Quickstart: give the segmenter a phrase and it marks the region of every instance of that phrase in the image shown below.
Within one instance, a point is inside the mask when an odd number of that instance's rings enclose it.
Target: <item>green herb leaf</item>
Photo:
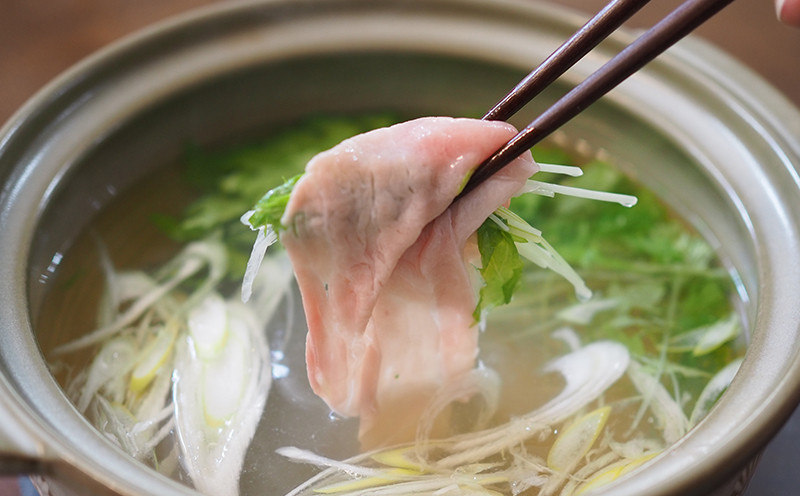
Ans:
[[[256,204],[254,208],[254,213],[249,217],[248,221],[253,228],[265,227],[267,224],[271,225],[276,229],[286,228],[279,222],[284,213],[290,197],[296,183],[303,176],[299,173],[282,184],[268,191]]]
[[[477,232],[479,248],[482,266],[479,271],[484,281],[484,285],[480,290],[478,303],[473,314],[475,319],[479,320],[483,314],[492,308],[510,302],[513,294],[519,285],[523,270],[523,263],[512,236],[508,231],[502,229],[497,223],[490,219],[484,222]]]

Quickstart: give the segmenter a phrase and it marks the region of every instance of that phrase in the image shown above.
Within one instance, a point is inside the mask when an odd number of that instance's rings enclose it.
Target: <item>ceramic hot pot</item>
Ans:
[[[62,75],[30,100],[0,131],[0,453],[2,473],[31,473],[46,494],[193,494],[192,490],[134,461],[95,431],[71,404],[53,376],[41,352],[54,338],[36,324],[48,286],[48,276],[82,228],[119,193],[160,166],[175,160],[187,141],[210,145],[232,142],[314,113],[384,109],[410,116],[435,114],[479,116],[584,22],[583,16],[531,0],[268,0],[218,5],[170,20],[108,47]],[[673,48],[561,129],[558,136],[566,144],[602,151],[662,197],[713,243],[725,265],[737,276],[750,343],[744,362],[732,385],[705,420],[663,455],[599,494],[630,495],[739,495],[761,450],[794,410],[800,394],[800,267],[795,258],[800,251],[800,113],[761,80],[723,54],[701,42],[690,39]],[[624,31],[613,36],[513,119],[521,126],[633,39]]]

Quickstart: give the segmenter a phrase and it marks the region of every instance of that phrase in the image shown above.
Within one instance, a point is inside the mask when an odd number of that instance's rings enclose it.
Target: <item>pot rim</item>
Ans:
[[[225,39],[238,27],[259,25],[263,8],[284,8],[294,2],[291,15],[300,15],[318,3],[293,0],[260,0],[205,7],[162,22],[120,40],[74,66],[37,93],[0,130],[0,164],[15,164],[27,153],[24,147],[39,140],[37,128],[49,129],[50,124],[70,117],[92,93],[91,86],[105,79],[123,77],[131,68],[121,66],[123,60],[133,67],[151,62],[146,57],[160,58],[152,48],[158,45],[179,51],[195,41],[212,44],[216,38]],[[746,463],[752,452],[746,449],[756,441],[772,438],[800,400],[800,360],[790,360],[798,351],[783,334],[781,339],[764,339],[757,334],[742,370],[761,380],[771,379],[775,386],[762,404],[746,413],[738,427],[722,420],[716,410],[702,423],[704,436],[690,436],[671,449],[668,456],[697,449],[706,454],[702,457],[689,457],[669,471],[660,470],[657,464],[646,468],[641,477],[633,477],[608,490],[618,494],[653,494],[651,484],[658,481],[660,494],[698,492],[697,480],[723,466],[729,468],[715,481],[706,480],[706,490],[723,478],[734,477],[738,467]],[[687,39],[642,70],[642,79],[659,75],[669,81],[679,77],[682,87],[698,87],[735,109],[735,114],[752,125],[757,135],[783,153],[783,176],[789,179],[780,194],[787,195],[798,188],[797,167],[800,155],[800,114],[783,96],[733,59],[698,39]],[[72,446],[74,439],[53,429],[53,418],[45,419],[15,384],[20,371],[7,369],[14,361],[7,359],[14,351],[37,348],[28,319],[26,294],[2,294],[2,319],[7,322],[25,320],[25,328],[2,338],[4,360],[0,377],[0,417],[16,427],[0,434],[9,439],[9,449],[28,458],[42,459],[43,470],[81,479],[83,473],[122,494],[136,494],[138,477],[156,474],[139,466],[123,479],[98,467],[85,449]],[[542,17],[576,28],[584,21],[584,16],[554,5],[545,7],[522,0],[499,0],[489,3],[479,0],[427,0],[438,9],[463,9],[465,16],[478,11],[499,16],[515,12]],[[0,226],[14,225],[21,234],[12,250],[1,248],[4,260],[29,249],[35,227],[16,224],[8,217],[21,193],[17,186],[30,172],[0,165],[0,178],[4,185],[0,198]],[[754,323],[759,329],[769,325],[780,313],[786,298],[768,292],[759,294],[758,306],[771,312]],[[24,287],[28,278],[26,268],[2,262],[0,276],[18,287]],[[781,278],[786,283],[800,280],[796,267],[783,271],[773,263],[762,264],[758,272]],[[343,4],[356,13],[375,5],[371,1],[328,0],[325,5],[332,10]],[[788,213],[768,229],[790,228],[790,241],[797,247],[796,217]],[[97,439],[91,446],[118,463],[125,463],[127,458]],[[402,5],[415,13],[422,1],[387,0],[380,8],[388,10]],[[625,96],[653,88],[645,84],[628,84],[617,98],[626,106]],[[622,31],[610,40],[607,51],[629,42],[633,34]],[[190,490],[162,477],[163,490],[186,495]],[[43,360],[25,365],[27,373],[50,375]],[[709,454],[709,440],[727,438],[724,449]],[[750,227],[756,243],[763,227],[756,218]],[[137,110],[128,106],[109,118],[109,123]],[[735,397],[743,397],[741,381],[738,377],[731,389]],[[41,213],[51,190],[44,190],[37,210]],[[734,439],[712,426],[716,422],[739,437]],[[177,91],[188,81],[178,81],[161,92]],[[784,365],[756,370],[755,362]],[[52,395],[62,395],[53,381],[46,390]],[[137,103],[144,107],[159,99],[159,94]],[[778,248],[755,246],[758,251],[769,254]],[[789,319],[795,332],[800,326],[795,318]],[[61,418],[75,415],[75,411],[57,414]],[[640,115],[644,120],[654,120],[654,116]],[[590,62],[577,72],[590,70]],[[84,421],[83,432],[92,430]],[[733,402],[725,396],[720,404]],[[238,62],[246,64],[249,55]],[[47,403],[55,408],[60,402]]]

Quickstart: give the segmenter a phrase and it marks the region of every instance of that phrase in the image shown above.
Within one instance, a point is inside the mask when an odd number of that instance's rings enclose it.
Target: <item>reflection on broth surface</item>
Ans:
[[[535,180],[638,196],[638,204],[632,208],[573,197],[525,195],[511,201],[511,210],[537,228],[594,292],[589,300],[576,299],[574,286],[563,277],[526,261],[514,299],[489,311],[480,334],[479,369],[456,388],[438,393],[451,422],[435,441],[424,435],[434,413],[425,413],[416,440],[401,450],[385,449],[359,456],[358,420],[336,416],[308,385],[304,352],[306,327],[301,300],[283,251],[273,246],[254,285],[253,304],[245,308],[238,294],[254,235],[238,219],[267,191],[300,171],[311,156],[350,136],[392,122],[392,116],[372,115],[355,117],[319,117],[284,130],[259,143],[221,151],[188,150],[185,164],[168,168],[129,191],[103,211],[63,258],[38,321],[44,351],[67,393],[101,432],[138,459],[209,494],[285,494],[326,467],[306,490],[349,495],[380,488],[382,494],[424,494],[448,490],[486,494],[579,494],[611,481],[656,456],[698,422],[725,389],[744,351],[744,335],[736,313],[734,285],[710,246],[647,191],[586,150],[550,144],[533,151],[537,162],[580,165],[585,173],[577,178],[541,171]],[[351,458],[346,466],[333,461]]]

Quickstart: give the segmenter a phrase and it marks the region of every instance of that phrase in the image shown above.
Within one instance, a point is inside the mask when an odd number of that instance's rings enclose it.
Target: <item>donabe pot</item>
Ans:
[[[583,16],[526,0],[318,0],[275,0],[232,4],[201,10],[159,25],[113,45],[68,71],[27,103],[0,131],[0,466],[5,473],[35,473],[53,494],[193,494],[192,490],[136,462],[95,431],[75,409],[53,377],[39,349],[54,338],[35,325],[57,259],[94,215],[121,191],[162,165],[176,160],[187,142],[210,145],[238,141],[314,113],[389,109],[401,115],[480,115],[584,22]],[[738,274],[751,341],[744,363],[728,391],[704,421],[668,451],[598,495],[738,495],[759,453],[793,411],[800,393],[800,266],[793,259],[800,250],[800,193],[797,168],[800,163],[800,114],[771,88],[729,58],[697,40],[689,40],[672,49],[561,130],[560,139],[601,150],[650,187],[712,241],[726,265]],[[513,119],[522,126],[558,95],[578,82],[633,39],[619,32]]]

